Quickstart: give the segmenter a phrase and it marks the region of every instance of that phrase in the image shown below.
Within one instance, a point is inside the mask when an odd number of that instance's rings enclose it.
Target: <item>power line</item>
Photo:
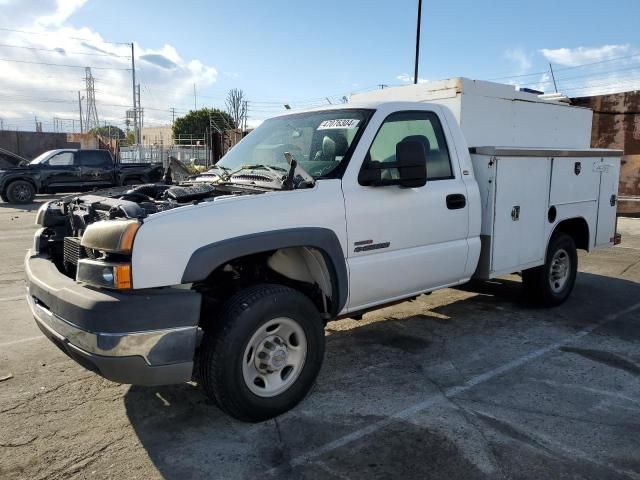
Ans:
[[[556,73],[559,72],[581,68],[612,62],[629,59],[637,57],[640,57],[640,53],[606,59],[593,62],[586,63],[578,65],[556,68],[554,70]],[[489,81],[497,80],[510,79],[521,78],[533,76],[543,75],[549,73],[549,71],[541,71],[539,72],[534,72],[525,74],[509,75],[502,76],[498,77],[488,78]],[[532,82],[529,84],[533,84],[538,82]]]
[[[60,36],[58,32],[42,32],[30,31],[15,29],[6,28],[0,27],[0,31],[7,31],[11,32],[28,34],[33,35],[56,35]],[[69,36],[65,35],[61,37],[78,40],[88,42],[92,40],[82,37]],[[100,41],[104,43],[123,45],[130,45],[130,42],[118,42],[102,40]]]
[[[574,69],[594,65],[615,61],[623,60],[640,56],[640,53],[619,57],[612,58],[599,61],[572,66],[560,68],[556,68],[556,71],[562,71]]]
[[[22,60],[10,59],[0,58],[0,61],[12,62],[16,63],[31,64],[52,66],[59,67],[75,68],[79,68],[83,69],[87,66],[74,65],[62,64],[43,62],[38,62]],[[110,70],[129,71],[132,69],[125,68],[105,67],[101,67],[91,66],[90,68],[94,69],[105,70]]]
[[[11,44],[4,44],[0,43],[0,47],[14,48],[25,49],[36,51],[56,52],[62,54],[85,55],[90,56],[111,57],[126,58],[130,58],[130,56],[113,54],[111,53],[102,53],[80,52],[70,52],[61,47],[51,49],[45,48],[24,46]]]

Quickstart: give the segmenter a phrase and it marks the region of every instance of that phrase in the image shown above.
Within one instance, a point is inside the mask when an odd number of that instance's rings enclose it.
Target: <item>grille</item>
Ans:
[[[81,257],[81,252],[83,249],[80,244],[80,237],[64,237],[64,253],[63,257],[65,263],[69,263],[77,266],[78,261]]]
[[[64,262],[77,266],[79,259],[85,258],[96,259],[95,251],[84,247],[80,245],[80,237],[64,237],[64,249],[63,256]]]

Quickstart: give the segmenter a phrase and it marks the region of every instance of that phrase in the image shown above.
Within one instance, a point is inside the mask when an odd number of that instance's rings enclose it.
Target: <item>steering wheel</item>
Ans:
[[[296,160],[299,161],[301,160],[303,155],[302,150],[299,146],[292,144],[285,144],[280,147],[283,152],[287,152],[291,153]]]

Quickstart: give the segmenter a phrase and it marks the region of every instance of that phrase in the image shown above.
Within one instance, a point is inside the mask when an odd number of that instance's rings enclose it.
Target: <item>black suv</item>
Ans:
[[[132,163],[122,164],[115,161],[108,150],[61,149],[48,151],[35,158],[27,165],[0,170],[0,196],[5,202],[23,204],[32,202],[37,193],[51,193],[71,191],[81,191],[125,185],[131,185],[156,182],[162,178],[163,172],[162,164]]]

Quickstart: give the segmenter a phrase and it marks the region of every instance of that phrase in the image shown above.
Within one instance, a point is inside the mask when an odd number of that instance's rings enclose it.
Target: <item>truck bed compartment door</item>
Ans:
[[[492,272],[503,273],[519,270],[521,266],[543,260],[545,252],[545,226],[548,191],[549,162],[545,158],[525,157],[502,157],[497,160],[496,190],[491,267]]]
[[[620,158],[603,158],[600,162],[596,162],[593,166],[594,170],[599,171],[600,175],[600,182],[595,246],[604,246],[613,243],[614,234],[615,236],[617,200],[620,170]]]

